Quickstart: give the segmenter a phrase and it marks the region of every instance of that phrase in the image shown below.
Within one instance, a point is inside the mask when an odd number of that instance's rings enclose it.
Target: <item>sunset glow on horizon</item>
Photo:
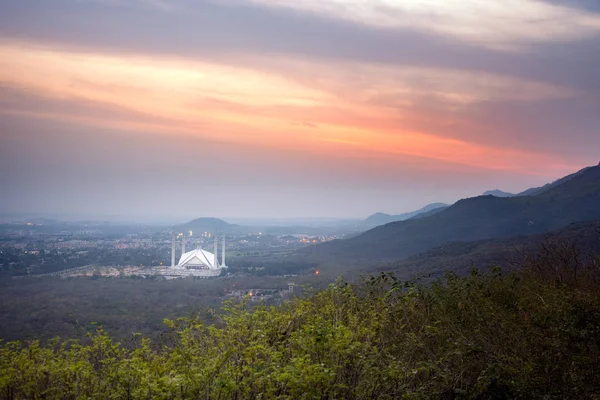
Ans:
[[[600,109],[600,75],[587,49],[600,41],[600,11],[577,6],[574,2],[545,2],[529,0],[487,6],[454,1],[425,19],[432,1],[383,2],[386,13],[366,2],[353,3],[337,0],[293,3],[274,1],[83,1],[31,2],[30,6],[11,0],[0,8],[0,122],[2,130],[2,183],[15,189],[2,198],[4,212],[66,212],[155,216],[164,211],[160,205],[188,184],[194,188],[178,201],[177,217],[204,215],[235,216],[365,216],[375,211],[403,212],[436,200],[449,202],[493,188],[517,191],[540,185],[598,161]],[[53,186],[83,204],[75,207],[60,205],[60,196],[47,193]],[[505,24],[505,35],[497,35],[496,18],[513,20]],[[544,18],[565,18],[565,26],[559,29]],[[49,205],[41,207],[37,197],[45,197]],[[145,204],[131,205],[142,196]],[[201,187],[215,196],[204,196]]]

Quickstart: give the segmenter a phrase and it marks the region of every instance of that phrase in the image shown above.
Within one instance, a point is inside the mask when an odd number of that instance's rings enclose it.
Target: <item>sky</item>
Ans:
[[[432,202],[452,202],[493,188],[515,192],[543,184],[600,161],[600,3],[594,0],[157,0],[1,0],[0,15],[0,213],[187,219],[204,216],[257,218],[310,217],[363,218],[375,212],[400,213],[416,209]]]

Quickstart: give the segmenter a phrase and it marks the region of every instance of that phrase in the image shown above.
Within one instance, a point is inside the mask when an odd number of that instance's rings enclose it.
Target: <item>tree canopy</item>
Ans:
[[[224,304],[225,313],[215,314],[216,324],[207,325],[192,317],[165,321],[171,332],[156,341],[135,334],[128,342],[115,342],[100,326],[90,337],[90,344],[54,339],[44,344],[38,341],[3,343],[0,347],[0,398],[7,399],[191,399],[297,399],[369,399],[373,398],[434,399],[597,399],[600,392],[600,272],[597,259],[582,264],[562,248],[554,254],[529,259],[521,271],[506,274],[498,269],[484,275],[474,271],[464,278],[449,274],[446,278],[427,285],[416,282],[403,282],[386,273],[352,284],[338,280],[327,289],[302,299],[295,299],[281,306],[248,307],[246,302]]]

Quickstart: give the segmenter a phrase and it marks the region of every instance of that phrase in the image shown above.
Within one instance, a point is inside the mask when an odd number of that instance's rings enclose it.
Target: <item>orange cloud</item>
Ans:
[[[331,65],[321,61],[301,61],[271,57],[261,59],[254,63],[265,67],[244,67],[178,59],[107,55],[53,50],[0,41],[0,74],[7,85],[59,101],[85,101],[130,111],[131,117],[108,119],[91,114],[40,110],[6,110],[2,112],[18,113],[140,132],[197,135],[216,140],[278,148],[284,151],[304,151],[334,155],[344,152],[356,155],[409,155],[483,168],[535,172],[530,166],[543,166],[546,174],[549,165],[561,172],[575,169],[551,155],[535,154],[516,149],[503,149],[437,136],[429,132],[419,132],[403,124],[403,115],[416,112],[410,107],[423,96],[434,96],[450,109],[496,99],[530,102],[577,95],[567,90],[544,83],[522,81],[508,77],[429,68],[394,68],[360,64]]]

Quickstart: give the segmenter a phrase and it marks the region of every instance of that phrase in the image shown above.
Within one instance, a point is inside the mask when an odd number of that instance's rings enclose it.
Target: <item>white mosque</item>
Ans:
[[[186,234],[182,234],[182,253],[178,263],[175,265],[176,251],[176,237],[174,233],[172,243],[172,248],[171,267],[163,270],[162,275],[186,277],[187,276],[195,277],[206,278],[219,276],[223,270],[227,268],[225,261],[225,236],[223,234],[221,263],[219,263],[218,256],[218,235],[215,234],[214,253],[211,253],[199,247],[194,250],[186,252]]]

